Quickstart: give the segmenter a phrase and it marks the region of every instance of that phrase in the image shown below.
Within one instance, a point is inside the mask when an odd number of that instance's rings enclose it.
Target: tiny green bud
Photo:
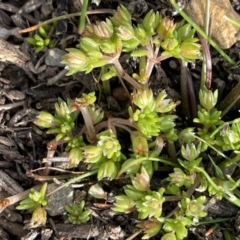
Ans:
[[[152,9],[151,12],[150,10],[144,18],[143,21],[143,25],[145,29],[149,34],[150,35],[151,35],[155,32],[154,31],[158,25],[161,17],[159,14],[159,12],[154,13]]]
[[[143,89],[141,90],[136,91],[138,92],[134,92],[133,96],[133,100],[134,104],[138,106],[140,109],[144,109],[145,108],[150,104],[153,102],[153,94],[151,89]]]
[[[129,40],[135,38],[134,30],[132,26],[133,25],[127,24],[129,25],[120,25],[117,29],[117,35],[120,39],[124,41],[125,40]]]
[[[51,128],[55,126],[56,126],[54,120],[54,116],[51,114],[47,112],[42,111],[42,113],[41,111],[37,117],[37,120],[33,122],[37,125],[41,127],[47,128]]]
[[[130,23],[131,25],[131,15],[127,9],[122,5],[119,7],[118,7],[116,12],[112,18],[110,19],[113,24],[113,25],[118,27],[119,26],[127,23],[128,24]]]
[[[141,219],[149,218],[153,217],[158,218],[161,216],[162,212],[162,205],[165,200],[165,199],[163,196],[163,194],[165,190],[164,188],[160,188],[157,192],[153,191],[149,192],[147,192],[147,195],[142,199],[138,201],[137,200],[136,207],[139,213],[138,217]]]
[[[79,68],[83,66],[84,66],[85,62],[86,62],[87,58],[86,54],[82,51],[74,48],[70,48],[66,50],[69,52],[69,53],[63,56],[63,61],[61,62],[67,64],[71,69],[71,66],[74,66],[75,68],[76,64]]]
[[[195,176],[196,176],[195,174],[188,176],[179,168],[174,168],[174,172],[170,174],[169,173],[168,181],[170,181],[170,183],[176,185],[178,187],[182,187],[183,185],[187,187],[190,187],[194,182]]]
[[[167,51],[172,51],[179,46],[179,44],[177,40],[178,39],[172,38],[168,38],[164,40],[161,44],[162,48]]]
[[[175,103],[172,102],[171,99],[164,99],[168,96],[167,95],[165,91],[166,90],[164,90],[160,92],[155,101],[156,107],[155,105],[155,110],[160,113],[164,113],[168,112],[172,110],[176,107]]]
[[[147,140],[140,132],[132,132],[131,137],[132,145],[134,154],[137,156],[148,156],[148,150],[149,152]]]
[[[138,200],[142,199],[145,195],[145,192],[141,191],[138,191],[135,187],[131,185],[126,185],[128,186],[124,186],[124,190],[125,194],[133,200],[135,201]]]
[[[205,89],[204,90],[200,89],[199,94],[199,99],[201,104],[205,109],[210,110],[216,105],[218,98],[218,91],[216,90],[215,89],[214,94],[211,90]]]
[[[100,146],[102,147],[102,151],[104,157],[105,156],[109,159],[117,160],[117,159],[121,154],[121,146],[118,140],[114,134],[110,130],[105,132],[104,132],[97,136],[99,137],[98,146]]]
[[[157,219],[153,218],[145,220],[142,223],[137,225],[137,226],[142,228],[145,234],[144,235],[142,238],[143,239],[148,239],[158,234],[160,231],[162,227],[162,223],[160,223]]]
[[[112,180],[117,177],[118,170],[117,166],[114,161],[110,160],[107,161],[101,164],[101,166],[99,168],[97,177],[99,181],[100,180],[104,178],[109,178],[107,179]]]
[[[101,39],[110,39],[112,37],[113,33],[113,27],[112,22],[108,19],[107,18],[106,22],[102,21],[99,23],[93,26],[93,31],[96,36]]]
[[[173,36],[173,33],[176,27],[176,25],[173,20],[172,20],[167,17],[166,17],[161,20],[160,21],[157,27],[157,32],[159,36],[160,40],[165,40],[163,39],[169,38]]]
[[[187,143],[186,148],[182,145],[181,149],[181,153],[183,157],[187,160],[191,162],[192,161],[193,161],[198,157],[200,153],[200,149],[196,149],[195,145],[191,143],[192,144],[188,144]]]
[[[118,212],[120,212],[129,213],[133,211],[135,206],[135,201],[131,198],[125,195],[120,195],[115,197],[116,202],[114,203],[114,207],[112,207],[112,210]]]
[[[83,158],[83,154],[81,149],[79,148],[72,148],[69,153],[69,163],[71,168],[74,167],[76,167]]]
[[[38,206],[33,212],[32,217],[30,221],[34,226],[35,227],[42,226],[40,225],[45,225],[47,220],[47,213],[45,209],[40,206]]]
[[[150,187],[150,178],[147,172],[146,171],[147,170],[142,171],[141,173],[137,173],[135,177],[133,178],[132,179],[132,183],[135,188],[139,191],[148,191]]]
[[[90,51],[99,51],[99,44],[94,40],[88,37],[83,37],[80,42],[81,43],[76,46],[80,48],[85,52],[88,53]]]
[[[101,160],[102,156],[102,148],[99,146],[93,146],[90,145],[86,146],[82,148],[83,150],[84,158],[85,158],[84,162],[89,163],[95,163]]]
[[[87,192],[95,198],[100,199],[106,199],[107,197],[107,193],[105,192],[104,191],[102,187],[97,183],[93,185],[88,189],[90,190]]]
[[[180,49],[182,58],[188,60],[200,59],[201,57],[201,45],[196,43],[190,42],[187,40],[193,40],[191,39],[187,39],[181,44]]]
[[[93,104],[96,100],[95,92],[90,92],[92,93],[85,94],[84,92],[80,98],[76,98],[75,101],[76,102],[72,105],[77,105],[79,108],[88,106],[89,105]]]

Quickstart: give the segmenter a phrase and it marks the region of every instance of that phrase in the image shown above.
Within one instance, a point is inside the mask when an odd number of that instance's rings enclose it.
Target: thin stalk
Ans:
[[[222,55],[224,59],[228,61],[230,64],[234,65],[236,64],[234,60],[229,57],[217,44],[217,43],[210,38],[193,20],[189,17],[188,16],[183,10],[181,10],[175,0],[169,0],[170,2],[176,10],[191,26],[200,34],[218,51],[220,55]]]
[[[0,213],[5,209],[10,206],[26,198],[30,192],[32,190],[30,189],[28,190],[27,190],[18,194],[2,199],[0,199]],[[34,189],[38,190],[43,186],[41,185],[37,185],[33,187],[35,188]]]
[[[231,159],[227,159],[222,162],[219,166],[222,170],[223,169],[239,162],[240,160],[240,155],[238,154],[235,158]]]
[[[146,47],[148,51],[148,57],[146,67],[146,71],[147,79],[149,79],[152,73],[153,68],[155,64],[155,60],[158,56],[159,50],[160,49],[157,45],[155,50],[155,52],[151,43],[148,43]]]
[[[198,171],[196,172],[201,172],[206,178],[208,181],[216,191],[222,194],[222,196],[230,202],[234,204],[239,207],[240,207],[240,199],[236,198],[235,196],[233,197],[229,196],[216,185],[208,174],[203,168],[199,167],[194,167],[193,171],[194,170]]]
[[[187,120],[187,121],[191,121],[191,117],[190,106],[188,94],[188,75],[187,62],[186,62],[183,60],[181,60],[181,99],[184,115],[186,116]]]
[[[89,138],[90,142],[95,142],[96,140],[96,132],[93,124],[92,119],[89,112],[87,107],[83,106],[82,106],[79,108],[82,114],[84,120],[85,126],[87,130],[87,135]]]
[[[88,4],[88,0],[83,0],[81,11],[80,19],[78,29],[78,33],[81,34],[84,32],[86,24],[86,19]]]
[[[234,104],[240,97],[240,80],[238,83],[232,90],[218,106],[219,107],[217,107],[219,111],[222,111],[221,117],[223,117],[230,109]]]
[[[238,21],[233,20],[235,19],[230,18],[225,15],[222,17],[227,20],[229,22],[233,24],[238,27],[240,27],[240,22]]]
[[[187,82],[189,94],[191,110],[191,114],[192,118],[193,119],[197,117],[197,106],[196,97],[194,89],[192,77],[190,72],[188,68],[187,70]]]
[[[57,188],[53,191],[49,193],[48,193],[47,197],[48,196],[52,194],[65,187],[69,186],[69,185],[77,182],[83,179],[91,176],[97,174],[98,170],[93,170],[74,178],[63,184],[59,187]]]
[[[234,240],[235,239],[233,235],[227,230],[223,230],[224,239],[227,240]]]
[[[208,224],[219,223],[229,221],[233,218],[217,218],[219,219],[215,219],[207,221],[201,221],[198,223],[196,224],[199,225],[204,225]]]
[[[79,13],[75,13],[63,15],[56,17],[53,18],[40,23],[31,27],[24,29],[18,31],[19,34],[24,33],[30,32],[35,30],[44,25],[52,23],[56,21],[67,19],[72,17],[81,16],[81,13],[77,12]],[[95,14],[114,14],[115,12],[114,10],[110,9],[95,9],[97,10],[92,10],[86,11],[87,16],[88,15]]]
[[[208,90],[209,89],[211,88],[212,74],[212,63],[210,51],[209,46],[207,43],[207,41],[200,35],[199,34],[199,39],[203,47],[203,52],[204,56],[203,60],[201,76],[201,89],[204,89],[204,86],[206,86]]]
[[[125,161],[116,178],[119,178],[125,171],[126,173],[128,169],[133,166],[138,165],[144,162],[145,161],[154,161],[159,162],[175,167],[179,167],[179,164],[175,162],[168,158],[161,157],[157,158],[151,157],[141,157],[137,159],[129,159],[126,161]]]
[[[210,11],[210,0],[205,0],[206,2],[205,18],[205,32],[208,36],[209,34],[209,29],[210,17],[210,13],[209,15]]]
[[[205,84],[209,90],[210,89],[210,85],[209,88],[206,83],[207,83],[207,63],[206,49],[209,49],[206,46],[206,41],[199,33],[199,38],[203,47],[203,59],[202,63],[201,80],[201,89],[204,89]],[[210,6],[210,2],[209,0],[205,0],[206,2],[205,19],[204,25],[205,27],[205,32],[209,37],[209,22],[210,18],[209,14]]]
[[[142,88],[141,85],[142,84],[140,84],[128,74],[126,72],[122,67],[122,66],[117,58],[116,60],[115,60],[112,62],[114,65],[120,77],[124,79],[131,84],[134,88],[138,90]]]

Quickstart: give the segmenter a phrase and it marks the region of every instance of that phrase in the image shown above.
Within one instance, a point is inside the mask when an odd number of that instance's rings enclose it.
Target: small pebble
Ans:
[[[54,49],[48,49],[45,60],[45,64],[49,66],[56,67],[64,67],[65,65],[60,63],[62,59],[62,56],[67,53],[57,48],[52,48]]]
[[[66,205],[69,205],[73,203],[74,192],[72,187],[70,186],[60,189],[54,193],[47,197],[47,205],[45,208],[50,216],[54,216],[61,215],[65,212],[65,209]],[[47,188],[47,194],[51,192],[60,186],[54,183],[50,184],[49,184]]]

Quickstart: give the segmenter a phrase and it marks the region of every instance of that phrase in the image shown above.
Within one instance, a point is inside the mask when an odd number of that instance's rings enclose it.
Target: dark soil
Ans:
[[[26,38],[34,33],[17,34],[19,29],[23,29],[55,16],[79,11],[79,0],[43,0],[35,1],[8,0],[0,2],[0,51],[0,187],[0,199],[17,194],[41,183],[44,179],[39,172],[30,171],[43,166],[42,160],[47,156],[47,145],[53,138],[33,123],[39,111],[53,111],[55,103],[58,97],[65,99],[69,98],[73,99],[85,92],[98,91],[98,87],[92,75],[90,74],[79,73],[69,77],[65,76],[66,70],[56,62],[52,64],[46,61],[47,57],[44,52],[36,53],[33,47],[27,43]],[[69,190],[77,203],[84,199],[87,207],[92,209],[94,213],[89,223],[85,225],[77,225],[65,224],[66,215],[54,213],[48,216],[47,225],[30,230],[28,223],[32,215],[26,211],[15,211],[15,205],[4,210],[0,215],[0,239],[40,239],[44,240],[51,239],[126,239],[139,229],[135,226],[138,218],[133,214],[117,214],[110,210],[113,202],[113,196],[120,193],[126,182],[121,180],[101,182],[103,186],[109,197],[107,202],[97,201],[87,194],[89,185],[96,182],[94,178],[84,182],[82,186]],[[226,228],[234,235],[236,239],[240,239],[240,217],[238,208],[224,201],[210,203],[207,219],[230,217],[229,221],[219,224],[217,229],[206,238],[206,233],[213,226],[205,225],[190,228],[188,239],[224,239],[223,232]],[[157,93],[164,88],[174,101],[181,100],[180,91],[180,66],[176,59],[168,59],[154,69],[149,86]],[[211,48],[213,67],[212,89],[219,89],[219,102],[230,92],[240,79],[239,67],[230,67],[215,50]],[[64,51],[66,48],[75,46],[79,37],[76,30],[77,18],[72,18],[68,20],[59,21],[57,29],[52,38],[57,41],[56,47]],[[126,117],[127,102],[119,100],[119,82],[115,80],[112,87],[117,89],[110,99],[113,104],[107,109],[106,97],[99,95],[98,103],[109,115]],[[168,1],[160,0],[153,1],[139,1],[132,13],[135,16],[144,15],[146,11],[151,9],[160,11],[164,16],[171,16],[173,11]],[[195,64],[189,65],[189,69],[192,73],[194,90],[197,94],[200,85],[201,61],[196,61]],[[92,4],[88,7],[93,9],[100,8],[115,9],[121,4],[127,5],[128,1],[112,0],[102,0],[100,6]],[[225,50],[235,61],[239,63],[240,42],[236,42],[231,48]],[[240,101],[238,101],[225,118],[229,120],[239,117],[239,107]],[[186,124],[182,110],[180,105],[177,110],[179,127]],[[57,211],[61,206],[57,205],[63,196],[62,191],[59,196],[54,196],[53,202]],[[103,20],[109,15],[92,15],[89,19],[93,22],[97,20]],[[236,11],[240,13],[240,4],[239,0],[232,0],[232,4]],[[126,63],[124,67],[130,74],[135,63]],[[160,176],[154,176],[154,183],[157,189],[161,180]],[[59,148],[55,156],[59,156],[64,152],[64,148]],[[123,142],[127,147],[128,141],[123,133]],[[4,29],[8,29],[9,34],[6,34]],[[51,172],[51,176],[59,173]],[[133,239],[141,239],[140,235]],[[183,6],[188,1],[182,1]],[[175,208],[170,205],[165,208]]]

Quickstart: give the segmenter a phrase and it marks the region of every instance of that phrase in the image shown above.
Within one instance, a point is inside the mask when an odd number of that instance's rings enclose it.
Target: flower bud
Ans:
[[[87,57],[83,51],[73,48],[66,49],[69,53],[63,56],[63,61],[60,63],[67,64],[71,69],[71,66],[76,67],[74,66],[82,67],[85,63],[87,59]]]
[[[210,90],[205,89],[203,90],[200,89],[199,94],[199,99],[201,104],[205,109],[210,110],[216,105],[218,98],[218,91],[216,90],[215,89],[214,93]]]
[[[146,30],[151,33],[153,33],[155,29],[158,25],[161,17],[159,14],[159,12],[154,13],[152,9],[151,11],[149,11],[147,15],[144,17],[143,21],[143,25]]]
[[[87,192],[95,198],[100,199],[106,199],[107,197],[107,193],[105,192],[104,191],[102,187],[97,183],[93,185],[88,189],[90,190]]]
[[[102,148],[99,146],[93,146],[89,145],[84,147],[83,146],[83,150],[84,158],[85,158],[84,162],[89,163],[95,163],[101,160],[102,156]]]
[[[161,44],[162,48],[167,51],[172,51],[176,48],[177,48],[179,44],[177,40],[178,39],[172,38],[168,38],[164,40]]]
[[[167,96],[166,92],[164,91],[166,90],[164,90],[160,92],[155,101],[156,104],[155,109],[157,112],[161,113],[165,113],[170,111],[174,109],[176,105],[169,99],[165,99]]]
[[[198,148],[197,150],[194,144],[188,144],[187,143],[186,148],[182,145],[181,149],[181,153],[184,158],[189,161],[190,161],[190,162],[195,160],[199,155],[200,154],[200,150]]]
[[[79,148],[72,148],[69,153],[69,160],[70,168],[75,167],[76,167],[83,158],[83,154],[81,149]]]
[[[137,225],[141,227],[142,227],[145,234],[144,235],[142,238],[143,239],[148,239],[158,234],[160,231],[162,227],[162,223],[161,223],[156,219],[152,218],[152,219],[145,220],[141,223],[143,224]]]
[[[99,167],[98,174],[98,180],[100,180],[104,178],[108,178],[110,180],[114,180],[112,179],[116,178],[118,171],[118,169],[114,161],[110,160],[105,162]]]
[[[172,185],[173,184],[178,187],[182,187],[183,185],[187,187],[190,187],[194,182],[195,176],[196,176],[195,174],[188,176],[180,169],[178,168],[174,168],[174,172],[170,174],[169,173],[168,181],[170,181]]]
[[[145,108],[153,102],[153,95],[152,90],[148,89],[144,89],[142,90],[138,90],[138,91],[134,93],[133,97],[133,101],[135,105],[137,105],[140,109],[144,109]]]
[[[120,195],[115,197],[116,202],[114,203],[114,207],[112,207],[112,210],[118,212],[130,213],[131,212],[134,210],[135,203],[134,200],[133,200],[129,197],[125,195]]]
[[[148,150],[149,152],[147,140],[141,133],[137,132],[133,132],[131,135],[131,139],[132,143],[133,151],[136,156],[146,156],[144,157],[148,156]]]
[[[99,45],[95,40],[88,37],[83,37],[80,42],[77,46],[77,47],[81,48],[84,52],[88,53],[90,51],[99,51]]]
[[[106,22],[102,21],[99,23],[93,26],[93,28],[92,28],[95,35],[96,36],[102,39],[110,39],[112,37],[113,31],[113,27],[112,22],[108,19],[107,18]]]
[[[88,108],[89,113],[91,117],[92,121],[94,125],[98,123],[102,120],[104,116],[104,112],[99,108],[98,108],[94,105],[90,106],[92,105],[89,105]]]
[[[41,111],[37,117],[37,120],[33,122],[37,125],[41,127],[48,128],[54,127],[55,125],[54,120],[54,116],[51,114],[47,112],[42,111],[42,113]]]
[[[108,132],[103,133],[99,136],[100,140],[98,142],[98,146],[101,146],[102,148],[103,155],[110,159],[116,160],[121,154],[121,146],[115,135],[111,132],[107,131]]]
[[[122,40],[129,40],[134,38],[135,36],[133,27],[129,24],[127,25],[122,25],[117,28],[117,36]]]
[[[90,92],[92,93],[85,94],[84,92],[80,98],[76,98],[75,101],[75,103],[73,105],[79,106],[79,108],[88,106],[89,105],[93,104],[96,100],[95,92]]]
[[[122,5],[119,7],[118,7],[116,12],[112,18],[110,19],[113,24],[113,25],[118,27],[119,26],[128,23],[126,24],[131,23],[131,15],[127,9]]]
[[[176,25],[173,20],[172,20],[167,17],[166,17],[161,20],[160,21],[158,26],[157,27],[157,32],[159,36],[160,40],[165,40],[163,39],[169,38],[173,36],[173,33],[176,27]]]
[[[30,221],[34,226],[35,227],[42,226],[40,225],[45,225],[47,220],[47,213],[45,209],[39,206],[33,211],[32,217]]]
[[[150,175],[149,177],[148,173],[144,167],[141,168],[141,173],[137,173],[135,177],[132,178],[132,183],[135,188],[139,191],[140,191],[144,192],[149,190],[150,188]]]
[[[200,48],[201,50],[201,45],[196,43],[189,42],[186,40],[181,44],[180,49],[182,58],[188,60],[200,59],[201,57],[201,53]]]

